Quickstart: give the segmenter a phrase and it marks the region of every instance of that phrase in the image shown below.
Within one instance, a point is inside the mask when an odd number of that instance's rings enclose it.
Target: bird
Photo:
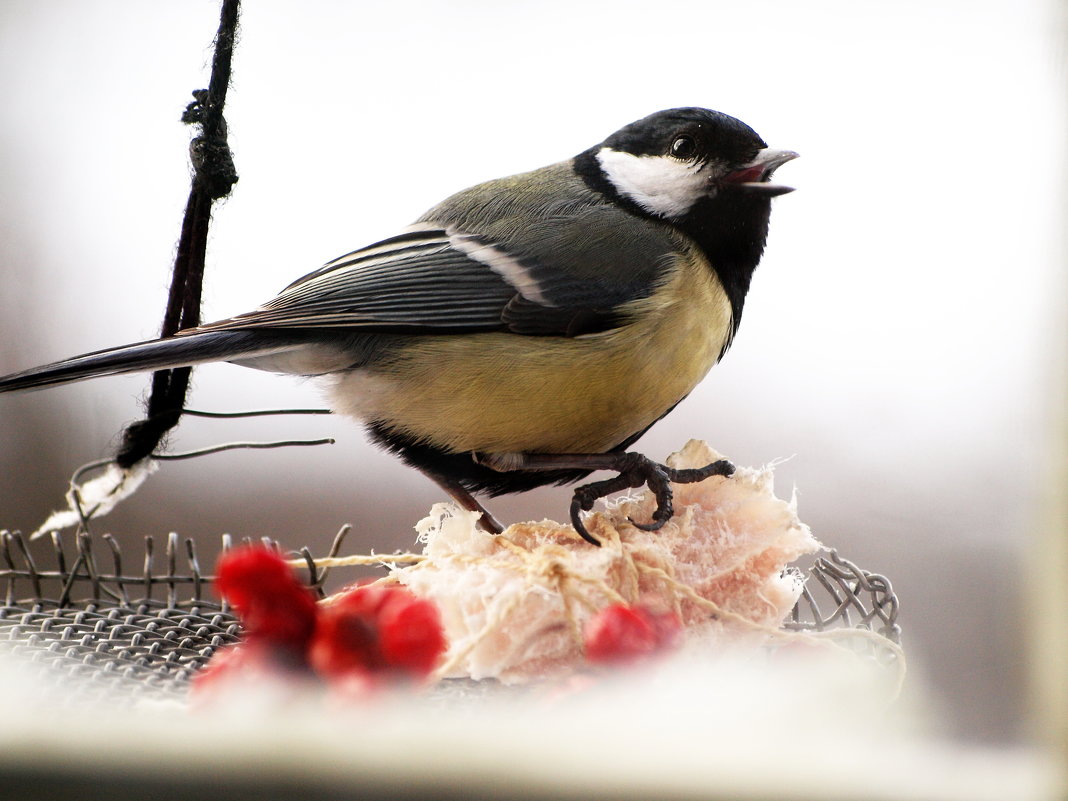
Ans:
[[[738,329],[751,279],[765,249],[772,199],[794,190],[771,180],[775,170],[799,154],[769,147],[751,127],[726,113],[695,107],[664,109],[631,123],[572,158],[522,174],[484,182],[448,197],[399,233],[341,256],[291,283],[277,296],[252,311],[177,332],[174,336],[100,350],[0,378],[0,393],[39,388],[102,376],[224,361],[261,370],[322,378],[333,410],[361,422],[370,439],[430,477],[464,508],[478,512],[487,532],[504,529],[475,496],[520,492],[544,485],[577,483],[597,469],[617,472],[616,477],[575,488],[570,514],[577,533],[596,545],[581,517],[598,499],[623,488],[648,485],[658,501],[647,530],[659,529],[672,514],[670,483],[732,473],[726,459],[698,470],[676,471],[627,448],[685,398],[727,351]]]

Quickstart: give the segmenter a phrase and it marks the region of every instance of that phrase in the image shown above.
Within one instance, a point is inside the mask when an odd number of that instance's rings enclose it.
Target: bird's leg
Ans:
[[[586,529],[579,512],[591,510],[597,500],[617,491],[648,485],[656,500],[657,506],[649,523],[630,522],[642,530],[653,531],[660,529],[673,514],[673,496],[670,483],[695,483],[715,475],[729,476],[734,473],[735,467],[728,460],[719,460],[701,468],[675,469],[655,462],[636,452],[616,452],[600,454],[482,453],[473,455],[477,462],[498,471],[575,469],[616,471],[616,477],[581,485],[575,489],[570,509],[570,517],[577,532],[592,545],[601,545]]]
[[[478,524],[481,528],[491,534],[500,534],[504,529],[501,523],[467,490],[457,481],[446,475],[422,468],[422,472],[436,483],[460,506],[466,510],[480,513]]]

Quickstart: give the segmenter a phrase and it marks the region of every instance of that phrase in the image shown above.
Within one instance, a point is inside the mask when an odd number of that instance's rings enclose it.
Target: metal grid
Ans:
[[[240,624],[221,604],[207,597],[210,578],[201,573],[193,541],[185,541],[185,559],[180,561],[177,535],[167,537],[163,554],[157,554],[154,539],[146,538],[142,568],[138,574],[124,570],[121,551],[112,536],[99,537],[109,554],[110,567],[104,567],[93,548],[95,537],[85,532],[78,533],[70,554],[58,534],[53,535],[48,567],[39,566],[21,533],[0,532],[0,576],[4,581],[4,600],[0,610],[0,649],[53,669],[42,674],[56,681],[78,683],[81,697],[91,698],[126,685],[140,694],[179,697],[192,673],[204,664],[218,646],[238,641]]]
[[[98,537],[82,530],[68,547],[56,533],[52,537],[48,568],[38,564],[22,534],[4,531],[0,533],[0,579],[4,584],[4,599],[0,611],[0,649],[53,669],[45,672],[55,682],[78,684],[78,693],[63,693],[89,703],[106,695],[109,703],[184,697],[190,677],[205,664],[217,648],[239,641],[241,625],[227,607],[210,596],[212,576],[202,572],[194,541],[169,534],[160,553],[153,538],[147,536],[140,571],[125,571],[119,545],[109,534]],[[790,630],[819,631],[852,627],[871,630],[899,644],[898,601],[886,577],[863,570],[832,551],[811,565],[802,595],[785,627]],[[318,568],[306,547],[297,553],[307,564],[306,583],[322,596],[328,570]],[[340,530],[328,554],[336,556],[348,529]],[[230,538],[222,537],[222,549],[230,547]],[[884,661],[887,655],[871,652]]]
[[[897,622],[899,603],[886,576],[865,571],[832,550],[827,555],[818,558],[808,572],[801,596],[784,628],[797,631],[823,631],[834,628],[864,628],[875,632],[897,644],[901,643],[901,629]]]

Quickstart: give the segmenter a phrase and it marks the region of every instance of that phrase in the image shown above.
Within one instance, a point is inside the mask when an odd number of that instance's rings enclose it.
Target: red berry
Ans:
[[[447,646],[437,610],[431,602],[417,598],[405,589],[397,587],[360,587],[320,611],[317,626],[309,650],[309,661],[313,668],[323,676],[335,681],[358,675],[394,673],[414,678],[426,677]]]
[[[373,623],[373,617],[362,610],[350,608],[342,600],[320,610],[315,631],[308,648],[308,661],[313,669],[325,678],[338,679],[351,674],[369,673],[382,667],[377,644],[378,635]]]
[[[437,607],[430,601],[416,598],[406,591],[398,590],[389,604],[382,609],[379,619],[381,638],[381,649],[385,662],[392,667],[403,670],[416,677],[426,676],[435,666],[447,645]]]
[[[643,606],[633,607],[622,604],[616,604],[601,610],[588,621],[584,630],[586,656],[590,662],[623,664],[632,663],[659,651],[675,647],[681,635],[681,623],[676,614],[669,612],[657,612]]]
[[[317,605],[315,596],[310,589],[301,584],[290,567],[277,552],[258,545],[247,545],[229,550],[220,557],[217,568],[216,589],[233,607],[242,621],[247,641],[259,641],[301,650],[305,647],[314,630]]]
[[[657,642],[657,650],[672,650],[681,644],[683,637],[683,628],[681,619],[675,612],[652,608],[644,605],[634,607],[635,612],[644,618],[651,626],[655,634]]]
[[[586,656],[589,661],[597,663],[627,663],[653,652],[656,648],[656,635],[651,625],[631,608],[625,605],[617,604],[603,609],[587,622],[584,632]]]

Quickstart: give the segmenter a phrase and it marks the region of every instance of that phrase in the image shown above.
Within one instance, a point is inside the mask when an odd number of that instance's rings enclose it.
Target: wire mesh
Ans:
[[[801,631],[823,631],[838,627],[857,627],[871,630],[900,645],[901,629],[897,622],[899,603],[886,576],[865,571],[832,550],[826,556],[818,558],[810,570],[801,595],[786,624],[787,629]],[[821,605],[820,594],[825,596]]]
[[[194,540],[168,534],[161,550],[153,537],[146,537],[138,571],[126,568],[121,550],[114,537],[80,531],[69,547],[57,533],[52,535],[47,567],[38,563],[22,533],[0,531],[0,578],[5,596],[0,611],[0,650],[52,668],[47,674],[55,681],[78,683],[79,698],[90,699],[120,688],[128,696],[182,697],[191,677],[219,647],[239,641],[241,625],[226,605],[210,596],[213,577],[202,570]],[[297,553],[308,564],[303,581],[322,595],[328,570],[317,568],[307,547]],[[330,553],[335,556],[348,528],[337,535]],[[230,537],[222,537],[221,549],[231,547]]]
[[[47,566],[35,559],[23,534],[0,530],[0,578],[5,596],[0,611],[0,650],[48,667],[52,681],[77,684],[77,698],[89,702],[106,695],[110,704],[120,697],[132,703],[147,697],[181,699],[190,679],[218,648],[240,640],[240,623],[226,605],[211,596],[212,575],[203,572],[194,540],[170,534],[159,549],[154,538],[146,536],[138,570],[126,568],[119,544],[109,535],[98,536],[82,530],[68,546],[57,533],[52,536]],[[899,644],[898,601],[887,578],[864,570],[832,551],[809,567],[803,591],[785,627],[797,631],[823,631],[839,628],[868,629]],[[301,579],[322,597],[329,569],[318,567],[306,546],[295,553],[305,564]],[[338,555],[348,527],[339,530],[327,556]],[[871,655],[884,661],[889,657],[866,640]],[[233,545],[226,535],[220,540],[223,551]],[[278,547],[272,540],[263,539],[265,545]]]

